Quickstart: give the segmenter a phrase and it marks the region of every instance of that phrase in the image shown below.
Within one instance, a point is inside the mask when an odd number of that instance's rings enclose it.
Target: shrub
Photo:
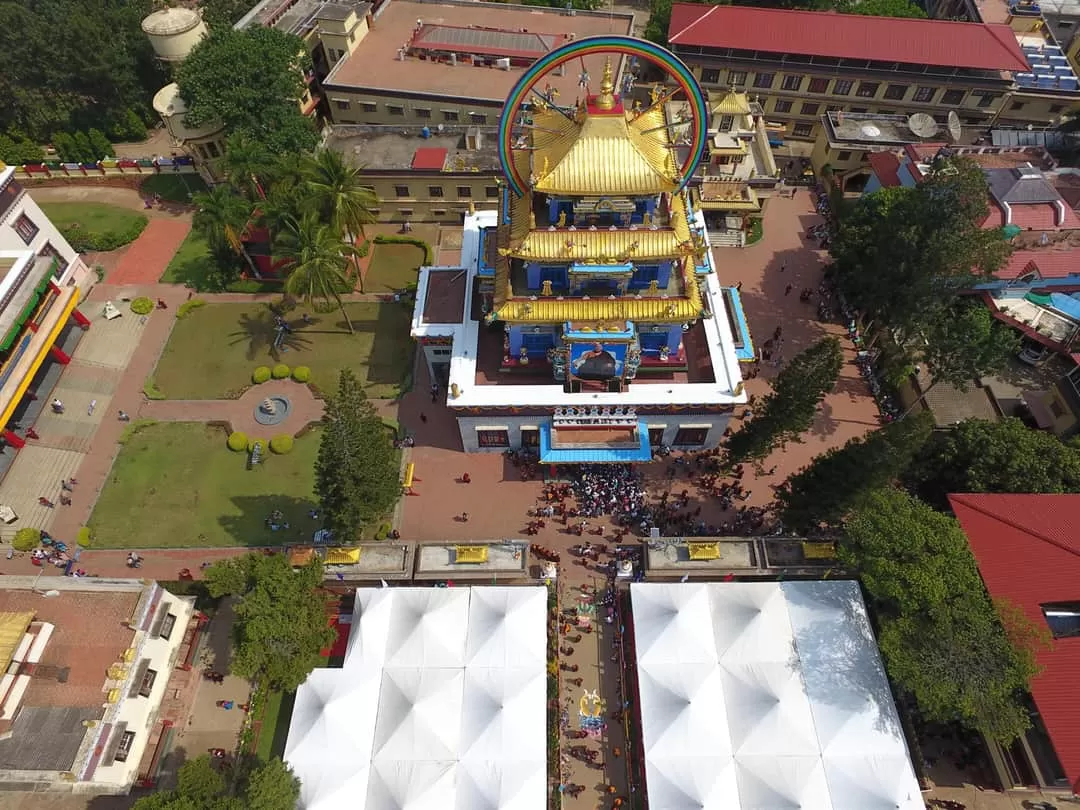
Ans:
[[[154,303],[150,298],[144,297],[139,297],[132,300],[130,304],[131,311],[135,314],[140,315],[145,315],[150,313],[154,308]]]
[[[24,552],[33,550],[40,544],[41,538],[41,531],[35,528],[27,527],[18,530],[13,538],[12,545],[14,549]]]
[[[408,244],[413,245],[422,249],[425,255],[424,262],[425,265],[431,265],[434,261],[434,255],[431,246],[424,240],[417,238],[404,236],[386,235],[379,234],[374,237],[374,244]]]
[[[177,310],[177,319],[182,319],[195,310],[206,305],[206,300],[195,298],[184,302]]]
[[[271,377],[271,368],[264,366],[260,366],[255,369],[252,374],[252,382],[255,384],[261,384],[267,382]]]
[[[391,528],[389,523],[382,523],[379,527],[375,534],[375,540],[380,541],[387,539],[390,534]]]
[[[357,253],[358,257],[363,258],[369,254],[370,250],[372,244],[370,239],[365,239],[357,248]]]
[[[235,452],[245,452],[248,448],[248,438],[246,434],[242,432],[233,432],[228,436],[227,445],[229,449]]]
[[[73,248],[78,252],[105,252],[114,250],[132,242],[142,233],[148,223],[148,219],[142,215],[133,215],[125,226],[112,230],[101,232],[88,230],[78,223],[73,223],[60,228],[61,233]]]
[[[280,281],[276,280],[272,280],[252,279],[250,278],[231,281],[224,286],[225,291],[230,292],[247,294],[274,293],[280,291],[282,285]]]
[[[309,367],[304,366],[300,366],[293,369],[292,374],[292,378],[295,382],[302,383],[307,383],[310,379],[311,373]]]
[[[271,374],[274,379],[285,379],[289,377],[291,372],[290,367],[285,364],[278,364],[273,367]]]
[[[273,453],[282,455],[290,452],[293,448],[294,440],[292,436],[287,434],[280,434],[270,439],[269,448]]]
[[[89,548],[92,544],[92,537],[90,527],[83,526],[78,530],[77,537],[77,543],[80,548]]]
[[[99,283],[104,281],[106,274],[106,270],[104,266],[100,264],[96,264],[93,268]]]

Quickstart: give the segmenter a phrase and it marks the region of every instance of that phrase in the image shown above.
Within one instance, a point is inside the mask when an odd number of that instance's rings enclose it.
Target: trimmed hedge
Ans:
[[[15,535],[12,541],[12,545],[15,550],[23,552],[31,551],[39,545],[41,540],[42,535],[40,530],[35,528],[27,527],[18,530]]]
[[[248,449],[248,438],[246,434],[242,432],[234,432],[228,436],[227,444],[228,448],[235,452],[246,452]]]
[[[391,527],[389,523],[382,523],[379,527],[375,534],[375,540],[380,541],[387,539],[391,531]]]
[[[261,384],[267,382],[271,377],[271,368],[264,366],[260,366],[255,369],[252,374],[252,382],[255,384]]]
[[[141,315],[146,315],[153,311],[154,307],[154,303],[150,298],[144,297],[139,297],[134,299],[130,303],[131,310],[134,314]]]
[[[309,367],[303,366],[298,366],[292,370],[292,378],[295,382],[302,383],[306,383],[310,380],[311,372]]]
[[[129,244],[139,237],[148,223],[148,219],[141,215],[126,227],[102,232],[89,231],[77,222],[58,229],[72,247],[79,253],[91,252],[105,252],[114,250]]]
[[[77,545],[82,548],[89,548],[92,544],[92,537],[90,527],[83,526],[78,530],[77,537]]]
[[[292,451],[294,443],[293,436],[286,434],[280,434],[270,439],[269,448],[274,454],[286,454]]]
[[[195,298],[187,301],[180,305],[176,315],[177,319],[182,319],[186,317],[194,310],[206,305],[206,300]]]
[[[276,364],[273,368],[271,372],[273,379],[285,379],[290,376],[291,370],[289,366],[285,364]]]
[[[434,255],[433,250],[429,244],[424,240],[412,237],[391,235],[376,235],[373,240],[377,244],[406,244],[413,245],[422,249],[425,255],[424,265],[432,265],[434,262]]]

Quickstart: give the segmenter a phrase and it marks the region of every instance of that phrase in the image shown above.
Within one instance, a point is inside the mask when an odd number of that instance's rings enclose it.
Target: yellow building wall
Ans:
[[[435,128],[440,124],[455,126],[497,126],[502,104],[492,101],[472,101],[465,103],[428,99],[405,93],[395,97],[374,94],[360,89],[334,89],[331,81],[324,91],[328,99],[331,118],[334,124],[367,124],[390,125],[412,128],[427,126]]]
[[[1038,128],[1057,125],[1061,116],[1080,104],[1080,98],[1070,98],[1063,96],[1052,96],[1015,91],[1003,106],[998,118],[998,124],[1022,125],[1030,123]]]
[[[399,223],[407,220],[415,222],[425,221],[446,224],[459,224],[471,205],[477,210],[496,210],[499,200],[497,172],[469,173],[418,174],[404,169],[399,174],[381,173],[377,175],[367,174],[364,178],[373,188],[379,200],[378,209],[375,213],[381,223]]]
[[[331,64],[335,63],[341,54],[352,54],[356,49],[363,38],[368,34],[369,29],[367,17],[358,19],[353,12],[345,21],[336,21],[319,20],[319,38],[323,45]]]

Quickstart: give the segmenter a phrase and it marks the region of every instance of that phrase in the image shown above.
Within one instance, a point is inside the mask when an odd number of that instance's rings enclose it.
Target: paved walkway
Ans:
[[[160,400],[146,402],[137,413],[140,418],[162,421],[228,422],[233,430],[257,437],[262,436],[269,437],[283,433],[294,434],[307,425],[321,420],[324,410],[323,402],[315,398],[308,387],[288,380],[272,380],[252,387],[237,400]],[[255,413],[265,399],[274,396],[288,397],[291,407],[289,414],[281,424],[273,426],[261,425],[255,418]]]
[[[106,278],[111,285],[125,285],[129,284],[146,285],[156,284],[164,270],[190,231],[191,227],[190,218],[153,218],[144,231],[130,246],[116,269]]]

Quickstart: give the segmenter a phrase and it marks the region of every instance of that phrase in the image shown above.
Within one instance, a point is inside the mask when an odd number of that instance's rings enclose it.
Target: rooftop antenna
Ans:
[[[950,137],[954,143],[959,142],[962,131],[961,123],[958,115],[955,110],[951,110],[948,114],[947,127]]]

